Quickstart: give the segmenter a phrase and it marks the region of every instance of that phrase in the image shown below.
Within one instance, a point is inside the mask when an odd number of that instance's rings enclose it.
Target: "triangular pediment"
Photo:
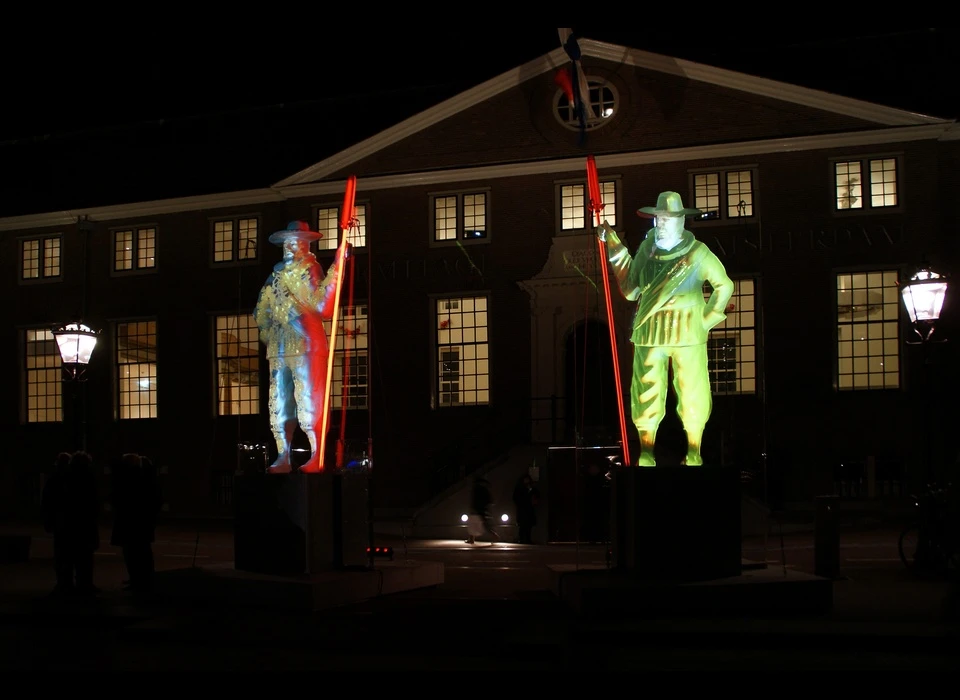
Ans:
[[[592,151],[609,154],[706,147],[743,140],[800,139],[811,136],[952,123],[946,120],[786,83],[590,39],[580,39],[583,72],[617,77],[632,93],[623,96],[631,117],[621,120],[614,134],[590,133]],[[430,160],[433,169],[458,168],[580,157],[584,148],[572,131],[558,132],[556,123],[534,112],[558,92],[552,75],[571,63],[561,47],[469,89],[276,183],[274,187],[291,188],[341,178],[347,171],[363,177],[379,177],[422,171]],[[749,137],[742,136],[745,124],[749,124]]]

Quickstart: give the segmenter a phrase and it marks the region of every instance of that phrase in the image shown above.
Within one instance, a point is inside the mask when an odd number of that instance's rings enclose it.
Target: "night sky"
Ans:
[[[378,30],[333,42],[311,44],[289,36],[264,42],[242,35],[216,41],[185,36],[159,47],[144,41],[117,42],[86,33],[30,53],[8,43],[3,49],[6,108],[0,111],[0,216],[265,186],[493,76],[560,46],[556,28],[504,27],[411,36]],[[945,118],[960,118],[956,82],[959,53],[956,29],[912,29],[896,31],[835,30],[782,32],[767,39],[746,31],[619,31],[574,26],[575,34]]]

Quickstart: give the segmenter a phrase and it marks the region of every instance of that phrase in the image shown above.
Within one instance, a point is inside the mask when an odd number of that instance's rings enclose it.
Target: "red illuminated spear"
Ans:
[[[624,466],[629,466],[630,462],[626,424],[621,386],[615,327],[607,270],[605,242],[597,238],[601,263],[603,270],[602,277],[613,364],[621,438],[624,462]],[[588,155],[587,160],[588,204],[589,210],[596,215],[597,226],[602,224],[602,211],[604,206],[601,199],[599,182],[595,160],[593,155]]]
[[[355,202],[356,186],[356,176],[351,175],[347,179],[343,204],[340,214],[339,226],[340,232],[339,269],[335,286],[334,303],[328,352],[326,380],[324,395],[323,420],[319,446],[319,470],[323,471],[324,466],[327,429],[327,418],[330,402],[330,392],[333,373],[333,364],[338,332],[338,319],[342,284],[345,272],[344,265],[347,246],[347,233],[356,220]]]

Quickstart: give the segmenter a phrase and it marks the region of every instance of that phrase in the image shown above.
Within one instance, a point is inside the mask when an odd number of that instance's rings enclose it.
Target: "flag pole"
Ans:
[[[334,357],[338,333],[338,321],[342,284],[345,271],[344,258],[348,244],[346,235],[355,217],[354,206],[356,187],[356,176],[350,175],[347,180],[345,195],[339,223],[341,238],[337,263],[339,269],[335,285],[334,303],[331,327],[331,335],[328,345],[327,370],[325,381],[325,389],[323,397],[322,429],[319,438],[319,472],[324,470],[329,409]]]
[[[620,373],[614,317],[607,268],[607,259],[604,240],[597,239],[601,263],[604,294],[613,365],[623,457],[625,466],[630,466],[629,449]],[[591,212],[595,214],[597,225],[602,224],[602,215],[603,205],[601,199],[598,175],[594,155],[588,155],[587,162],[589,208]]]

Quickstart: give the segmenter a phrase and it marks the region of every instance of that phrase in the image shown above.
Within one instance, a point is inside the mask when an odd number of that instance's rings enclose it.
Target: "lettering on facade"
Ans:
[[[762,253],[778,255],[808,251],[817,252],[851,251],[882,247],[894,248],[903,245],[907,237],[904,226],[870,225],[872,226],[856,225],[855,226],[801,231],[764,232],[762,239],[758,231],[718,234],[711,237],[703,234],[697,236],[708,243],[720,258],[734,258],[742,254]]]
[[[443,278],[444,277],[466,279],[470,278],[479,279],[483,277],[485,266],[485,256],[481,254],[467,257],[464,255],[454,258],[429,259],[425,258],[382,261],[376,262],[377,274],[383,279],[398,280]]]

